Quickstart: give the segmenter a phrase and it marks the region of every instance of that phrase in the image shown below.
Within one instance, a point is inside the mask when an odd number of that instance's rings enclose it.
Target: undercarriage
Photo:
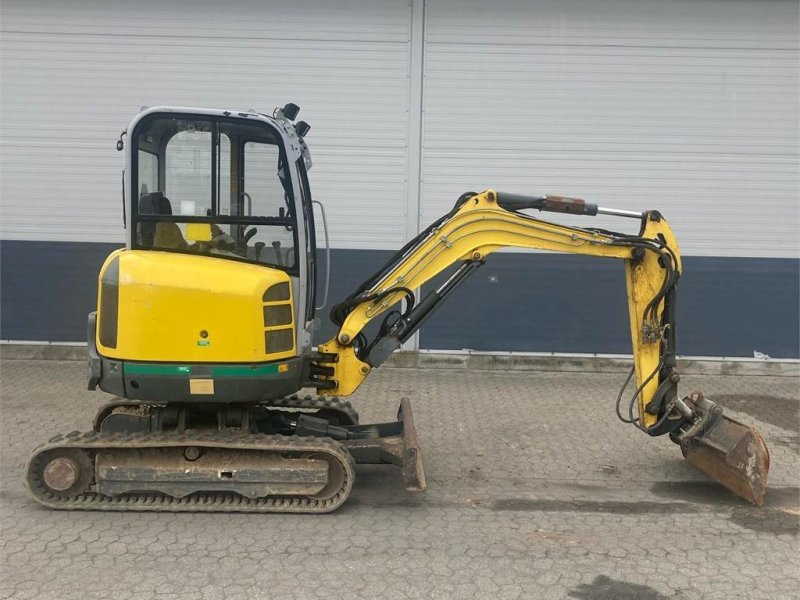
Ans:
[[[28,486],[36,500],[49,508],[80,510],[278,512],[323,513],[335,510],[345,502],[352,488],[356,463],[399,465],[407,490],[425,490],[425,481],[409,400],[401,400],[397,421],[363,425],[349,403],[334,398],[290,397],[264,404],[206,406],[202,407],[179,404],[154,405],[118,400],[102,408],[95,417],[94,431],[57,436],[35,450],[26,467]]]

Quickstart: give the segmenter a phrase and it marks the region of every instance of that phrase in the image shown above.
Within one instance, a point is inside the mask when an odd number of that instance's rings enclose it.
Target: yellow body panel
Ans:
[[[195,242],[208,242],[212,240],[212,234],[211,225],[207,223],[188,223],[185,225],[186,231],[186,239]]]
[[[264,319],[264,292],[275,284],[287,282],[289,290],[288,300],[267,303],[271,306],[284,304],[292,307],[290,277],[283,271],[222,258],[153,251],[123,250],[110,255],[100,273],[98,307],[102,307],[103,275],[114,260],[119,260],[119,290],[117,342],[114,348],[102,346],[98,326],[97,345],[102,356],[123,360],[202,363],[215,362],[262,362],[287,358],[296,355],[293,340],[291,349],[269,354],[265,346],[265,330],[291,329],[294,338],[294,313],[290,323],[266,329]],[[98,309],[98,321],[102,324],[105,315]]]

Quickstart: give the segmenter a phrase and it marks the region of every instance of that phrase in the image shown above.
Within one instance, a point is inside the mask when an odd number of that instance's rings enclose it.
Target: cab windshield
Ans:
[[[135,248],[201,254],[271,265],[293,273],[297,271],[296,226],[291,179],[279,135],[263,123],[221,118],[157,115],[143,121],[137,126],[133,136],[132,174],[134,199],[132,214]]]

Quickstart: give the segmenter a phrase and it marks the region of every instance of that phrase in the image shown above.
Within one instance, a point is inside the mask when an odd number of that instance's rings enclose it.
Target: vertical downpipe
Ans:
[[[411,239],[419,233],[421,216],[421,175],[423,155],[422,141],[423,137],[425,34],[425,0],[411,0],[409,5],[411,10],[410,31],[409,98],[408,104],[407,171],[406,177],[407,193],[405,240]],[[402,350],[419,350],[419,333],[415,332],[403,346]],[[420,298],[420,290],[416,289],[415,294]]]

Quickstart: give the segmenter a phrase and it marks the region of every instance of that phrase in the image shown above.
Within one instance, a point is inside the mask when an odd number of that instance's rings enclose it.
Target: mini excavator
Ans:
[[[100,272],[97,310],[88,316],[88,387],[116,396],[96,414],[92,430],[56,436],[33,452],[26,466],[26,484],[34,499],[49,508],[91,510],[285,512],[322,513],[340,508],[352,490],[356,463],[399,465],[407,490],[424,490],[426,485],[410,404],[402,399],[396,421],[363,424],[345,397],[354,393],[368,375],[414,334],[442,302],[497,249],[512,247],[621,259],[625,269],[634,365],[625,386],[635,375],[632,396],[617,399],[617,417],[651,436],[669,436],[691,463],[736,494],[759,506],[764,500],[770,457],[760,433],[724,415],[720,407],[699,392],[680,398],[676,365],[676,293],[682,266],[677,242],[665,218],[657,210],[635,212],[601,207],[573,197],[521,195],[490,190],[463,194],[449,211],[405,245],[351,295],[331,308],[331,320],[338,329],[330,341],[313,348],[312,335],[319,326],[317,297],[328,293],[318,294],[315,206],[320,210],[327,240],[324,207],[312,198],[307,174],[312,162],[305,138],[311,126],[296,119],[299,108],[291,103],[269,114],[161,106],[140,111],[116,144],[127,153],[122,189],[127,245],[109,255]],[[591,216],[601,214],[637,220],[638,235],[556,224],[522,212],[531,210]],[[317,390],[314,396],[296,395],[303,387]],[[444,283],[423,287],[442,272]]]

